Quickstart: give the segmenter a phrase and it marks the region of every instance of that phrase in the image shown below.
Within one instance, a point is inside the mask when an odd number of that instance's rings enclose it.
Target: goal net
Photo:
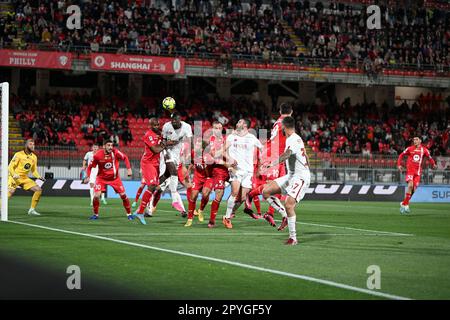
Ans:
[[[9,84],[5,82],[0,84],[0,101],[1,107],[0,130],[0,160],[1,172],[0,170],[1,178],[0,187],[1,197],[0,195],[1,203],[1,221],[7,221],[8,219],[8,153],[8,142],[9,110]]]

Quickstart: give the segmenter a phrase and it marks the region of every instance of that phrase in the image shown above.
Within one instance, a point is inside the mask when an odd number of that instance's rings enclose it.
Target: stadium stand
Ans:
[[[386,13],[387,20],[382,30],[367,30],[364,23],[367,15],[360,5],[368,1],[341,1],[344,3],[297,1],[244,2],[240,1],[175,1],[177,7],[169,9],[167,5],[173,1],[98,1],[80,2],[83,15],[83,29],[72,31],[65,28],[65,1],[49,1],[43,2],[22,0],[14,3],[13,12],[0,19],[0,44],[4,47],[73,51],[77,52],[83,57],[91,52],[135,53],[157,55],[180,55],[196,58],[216,58],[231,55],[235,62],[242,60],[256,60],[263,62],[249,67],[266,68],[265,62],[289,62],[304,65],[318,64],[331,72],[341,72],[343,68],[356,72],[362,70],[370,74],[396,74],[393,70],[407,70],[413,72],[431,72],[442,74],[447,71],[450,64],[448,45],[449,36],[448,29],[449,18],[448,9],[438,1],[426,2],[427,6],[408,1],[388,1],[390,9]]]

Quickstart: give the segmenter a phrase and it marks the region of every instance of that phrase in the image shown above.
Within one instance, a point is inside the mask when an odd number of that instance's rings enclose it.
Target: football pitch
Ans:
[[[43,197],[37,209],[43,215],[38,217],[26,215],[31,197],[16,197],[11,198],[9,205],[9,223],[0,223],[0,252],[64,275],[69,264],[79,266],[83,275],[101,283],[130,292],[141,298],[162,299],[405,299],[450,299],[450,204],[411,204],[411,215],[399,215],[399,203],[377,202],[305,201],[297,207],[297,227],[299,246],[282,245],[288,236],[287,230],[279,232],[264,220],[252,220],[239,209],[231,230],[224,229],[221,219],[226,203],[222,202],[216,229],[208,229],[209,204],[205,211],[205,221],[201,223],[195,218],[192,228],[184,227],[185,220],[176,214],[167,201],[161,201],[153,218],[147,218],[147,226],[127,220],[120,200],[109,200],[108,205],[100,207],[100,220],[88,221],[91,211],[88,198]],[[376,265],[380,270],[381,289],[368,289],[367,282],[372,273],[368,273],[368,267]],[[262,202],[263,211],[268,207]]]

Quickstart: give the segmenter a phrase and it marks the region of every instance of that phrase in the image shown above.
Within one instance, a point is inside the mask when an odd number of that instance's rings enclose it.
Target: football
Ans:
[[[162,103],[163,108],[170,111],[174,110],[176,105],[175,99],[171,97],[165,97]]]

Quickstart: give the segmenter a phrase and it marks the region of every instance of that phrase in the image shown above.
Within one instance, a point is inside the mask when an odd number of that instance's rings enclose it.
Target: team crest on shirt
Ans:
[[[104,168],[107,169],[111,169],[112,168],[112,164],[113,163],[109,162],[105,164]]]
[[[413,160],[416,162],[418,162],[420,160],[420,156],[416,154],[413,156]]]
[[[29,170],[31,168],[31,164],[30,163],[26,163],[24,166],[25,171],[26,170]]]

